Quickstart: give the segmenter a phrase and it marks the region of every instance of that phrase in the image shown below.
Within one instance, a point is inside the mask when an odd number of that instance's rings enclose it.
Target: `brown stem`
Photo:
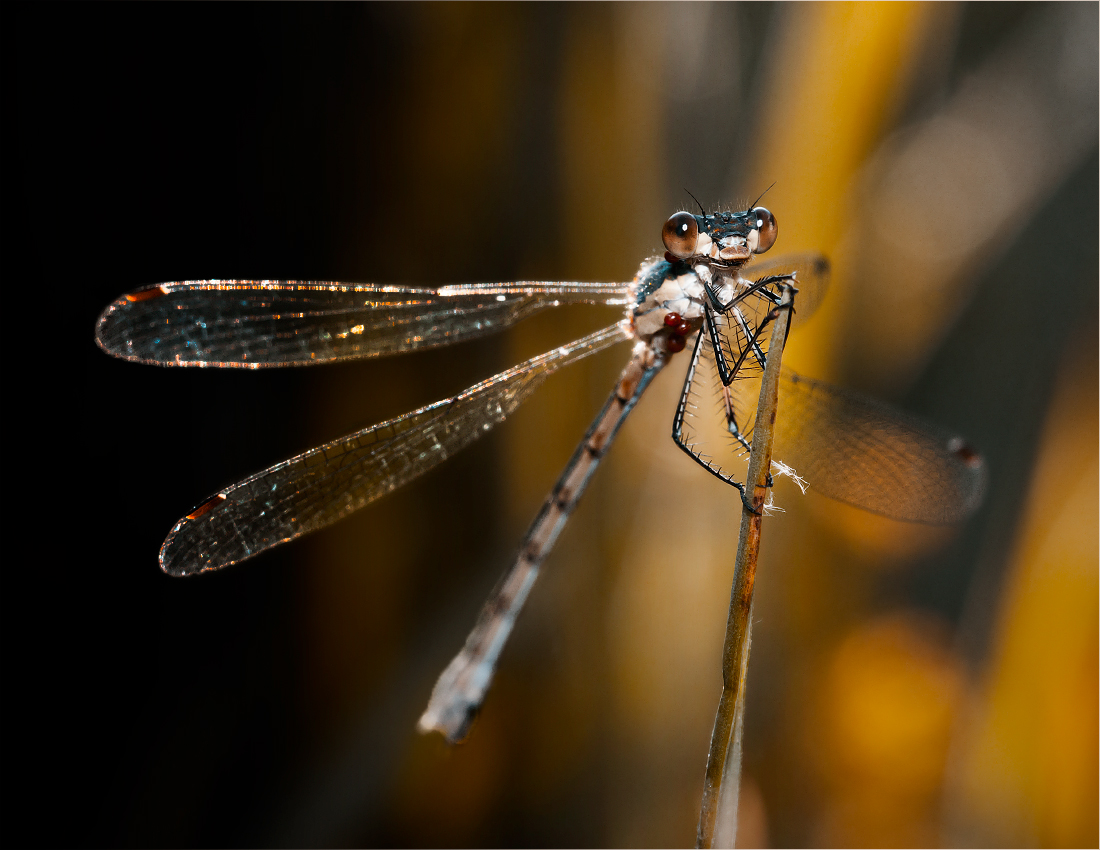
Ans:
[[[697,848],[733,847],[736,831],[736,818],[740,776],[741,740],[746,674],[750,640],[752,603],[764,503],[766,499],[778,402],[779,373],[795,289],[785,285],[769,346],[760,392],[746,483],[751,489],[752,511],[743,506],[740,534],[723,653],[722,669],[723,687],[710,743],[697,837]]]

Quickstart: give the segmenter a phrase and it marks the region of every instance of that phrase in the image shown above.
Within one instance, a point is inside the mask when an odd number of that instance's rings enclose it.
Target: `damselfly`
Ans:
[[[464,736],[488,689],[498,657],[544,560],[627,414],[659,371],[694,338],[671,436],[703,468],[741,490],[760,377],[767,355],[767,328],[785,285],[797,287],[796,316],[803,322],[824,295],[829,270],[823,257],[812,255],[747,265],[771,247],[778,233],[774,216],[762,206],[743,211],[674,215],[663,225],[664,256],[644,261],[632,282],[619,284],[528,282],[459,285],[436,288],[287,281],[207,281],[168,283],[138,290],[113,302],[98,319],[97,342],[109,355],[164,366],[247,368],[306,365],[400,353],[478,338],[551,306],[580,302],[626,309],[617,323],[500,373],[455,396],[318,447],[268,468],[212,496],[176,523],[160,550],[160,567],[171,576],[184,576],[228,566],[335,521],[433,467],[504,419],[555,370],[617,343],[633,341],[632,357],[524,538],[514,562],[491,595],[463,649],[442,674],[419,725],[457,740]],[[828,496],[898,519],[934,523],[955,521],[975,507],[981,496],[984,464],[963,440],[864,397],[784,371],[773,454],[791,474]],[[719,415],[700,417],[700,399],[713,393]],[[708,420],[718,423],[715,440],[703,434]]]

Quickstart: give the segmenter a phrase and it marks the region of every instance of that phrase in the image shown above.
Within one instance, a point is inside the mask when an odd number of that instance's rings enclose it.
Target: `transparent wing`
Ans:
[[[124,359],[159,365],[257,368],[321,363],[339,359],[366,358],[444,345],[489,334],[549,306],[564,303],[626,304],[627,284],[544,283],[478,284],[427,289],[396,286],[284,281],[195,281],[160,284],[123,296],[107,307],[97,322],[96,341],[107,353]]]
[[[951,523],[962,518],[978,507],[984,491],[985,469],[980,455],[958,436],[862,395],[803,377],[784,368],[781,373],[778,411],[772,457],[793,469],[813,491],[893,519],[934,524]],[[743,370],[728,389],[718,377],[711,347],[704,338],[698,349],[699,364],[688,391],[688,407],[684,422],[685,448],[712,472],[727,481],[744,483],[761,378]]]
[[[955,522],[976,509],[984,493],[985,467],[982,458],[963,438],[867,397],[782,370],[773,457],[789,465],[813,487],[824,495],[895,519],[936,524]]]
[[[744,276],[757,283],[771,277],[796,273],[796,284],[798,292],[795,302],[795,312],[792,318],[792,327],[797,327],[814,313],[824,298],[829,285],[830,269],[829,262],[823,255],[815,253],[805,253],[779,256],[760,261],[754,261],[743,272]],[[778,297],[778,285],[767,287],[775,297],[770,300],[774,302]]]
[[[213,496],[173,526],[160,551],[161,569],[174,576],[188,575],[233,564],[307,532],[326,526],[430,469],[493,427],[522,403],[547,376],[563,366],[631,337],[623,327],[615,325],[528,361],[480,383],[458,395],[350,435],[281,462]]]
[[[682,417],[680,437],[677,441],[691,456],[713,474],[728,482],[740,485],[745,482],[755,409],[758,402],[761,370],[744,366],[736,374],[733,384],[727,388],[721,380],[715,359],[713,346],[705,328],[696,338],[682,394],[678,418]],[[739,391],[741,383],[749,385],[745,391]]]
[[[804,322],[822,300],[828,285],[829,267],[826,259],[817,253],[778,258],[749,268],[747,277],[752,283],[724,306],[723,312],[708,315],[707,339],[712,338],[710,324],[713,319],[713,334],[721,351],[725,368],[739,380],[759,377],[763,370],[770,336],[768,316],[781,297],[781,286],[793,280],[798,289],[795,305],[797,324]],[[712,351],[708,361],[715,363]]]
[[[789,466],[814,489],[830,497],[895,519],[931,523],[953,522],[975,509],[981,500],[985,478],[982,458],[959,437],[862,395],[802,377],[785,368],[781,371],[779,403],[772,458]],[[797,269],[796,311],[805,319],[805,300],[812,310],[827,284],[827,263],[815,254],[799,259],[782,259],[753,268],[754,287],[734,300],[725,313],[714,315],[715,337],[733,379],[727,387],[721,379],[712,341],[705,328],[696,342],[682,399],[682,447],[711,472],[729,482],[744,483],[763,370],[771,332],[765,321],[779,292],[767,279]]]

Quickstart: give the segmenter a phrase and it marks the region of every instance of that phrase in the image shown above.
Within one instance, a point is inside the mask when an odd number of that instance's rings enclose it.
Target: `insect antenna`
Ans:
[[[700,208],[701,212],[703,216],[707,216],[705,209],[702,204],[698,200],[690,191],[685,188],[684,190],[696,203]]]
[[[777,181],[775,181],[751,204],[749,205],[748,210],[751,211],[767,193],[772,188],[773,188]]]

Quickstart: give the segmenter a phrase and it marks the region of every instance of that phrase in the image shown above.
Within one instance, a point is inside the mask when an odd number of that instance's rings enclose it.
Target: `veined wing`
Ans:
[[[816,491],[830,497],[891,518],[935,524],[958,521],[979,506],[986,476],[982,459],[961,437],[862,395],[803,377],[785,368],[781,372],[778,412],[773,447],[773,459],[789,466]],[[760,369],[741,369],[730,387],[724,387],[714,361],[713,349],[703,334],[693,353],[693,374],[685,399],[684,448],[711,472],[727,481],[744,482],[760,390]]]
[[[491,333],[547,307],[563,303],[590,303],[619,305],[627,303],[627,284],[543,283],[473,284],[432,289],[382,285],[284,281],[210,281],[171,282],[143,289],[117,299],[99,316],[96,341],[108,353],[124,359],[159,365],[260,368],[321,363],[339,359],[366,358],[449,344]]]
[[[617,324],[526,362],[486,380],[460,394],[329,443],[275,465],[214,495],[176,524],[160,549],[161,569],[176,577],[228,566],[305,533],[326,526],[432,468],[503,420],[555,370],[611,345],[632,338],[628,330]]]
[[[796,273],[796,284],[798,291],[795,301],[795,310],[792,319],[792,327],[797,327],[813,314],[827,293],[830,274],[829,262],[823,255],[815,253],[784,255],[753,262],[743,270],[743,275],[756,283],[765,283],[768,278]],[[775,302],[778,297],[778,285],[771,285],[767,287],[775,297],[767,299]]]
[[[986,477],[983,457],[961,437],[873,399],[783,370],[781,374],[779,405],[773,456],[786,464],[824,495],[894,519],[935,524],[950,523],[961,519],[979,507],[984,491]]]
[[[723,480],[740,486],[745,483],[755,409],[759,396],[761,369],[740,368],[731,386],[724,385],[717,367],[712,342],[705,327],[696,336],[672,436],[683,449],[710,472]],[[728,354],[728,336],[720,334],[723,351]],[[739,392],[742,383],[752,385],[746,392]]]
[[[797,324],[793,318],[791,323],[801,325],[814,311],[824,297],[829,281],[829,262],[820,254],[804,254],[777,258],[746,269],[746,276],[751,282],[750,286],[736,294],[721,314],[713,314],[713,332],[721,349],[726,368],[740,380],[757,377],[761,374],[766,356],[770,334],[768,330],[769,314],[780,300],[782,285],[793,279],[798,291],[795,301]]]

